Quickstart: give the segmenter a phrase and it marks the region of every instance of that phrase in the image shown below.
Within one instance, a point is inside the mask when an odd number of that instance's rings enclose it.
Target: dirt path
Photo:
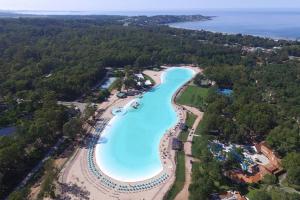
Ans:
[[[175,198],[175,200],[188,200],[189,198],[189,193],[188,189],[190,184],[191,184],[191,180],[192,166],[191,161],[192,161],[196,160],[192,157],[191,158],[192,152],[192,143],[194,135],[194,132],[198,126],[198,125],[202,119],[203,115],[203,112],[201,112],[197,109],[192,107],[186,106],[184,106],[185,109],[191,112],[195,115],[197,116],[197,117],[194,123],[187,139],[187,143],[186,141],[184,145],[185,157],[185,183],[183,189],[179,192]]]

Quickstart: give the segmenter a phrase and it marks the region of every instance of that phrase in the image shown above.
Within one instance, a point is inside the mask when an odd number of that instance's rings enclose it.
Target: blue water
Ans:
[[[206,30],[214,32],[219,32],[233,34],[237,34],[239,33],[248,35],[252,35],[271,38],[276,39],[286,39],[293,40],[300,39],[300,11],[294,10],[251,10],[233,11],[235,10],[227,11],[218,10],[214,11],[203,11],[202,14],[209,16],[216,16],[211,20],[199,22],[188,22],[171,24],[170,26],[178,28],[190,29],[195,30]]]
[[[123,15],[130,16],[145,15],[149,16],[160,15],[195,15],[216,16],[213,20],[202,22],[189,22],[172,24],[173,27],[197,30],[202,30],[202,29],[215,32],[231,33],[235,34],[239,33],[273,38],[276,39],[292,39],[290,40],[300,39],[300,13],[299,9],[238,9],[240,10],[232,9],[207,9],[199,10],[188,10],[142,11],[15,11],[16,13],[46,15]]]
[[[218,89],[218,91],[219,93],[224,95],[227,96],[231,96],[233,92],[233,90],[231,89]]]
[[[0,137],[3,136],[7,136],[11,135],[16,132],[16,127],[8,127],[4,128],[0,128]]]
[[[137,100],[141,104],[138,109],[131,108],[127,106],[127,113],[124,115],[118,115],[114,117],[103,133],[101,137],[106,139],[106,143],[99,144],[96,148],[96,160],[98,165],[103,172],[115,179],[129,182],[145,180],[154,176],[161,172],[163,168],[160,158],[159,151],[159,144],[162,137],[166,131],[175,125],[178,120],[176,113],[171,103],[172,96],[182,85],[193,77],[193,71],[185,68],[172,68],[164,73],[162,84],[143,95],[143,98]]]
[[[108,89],[114,82],[114,80],[115,82],[117,78],[115,77],[111,77],[107,79],[100,87],[100,89]]]

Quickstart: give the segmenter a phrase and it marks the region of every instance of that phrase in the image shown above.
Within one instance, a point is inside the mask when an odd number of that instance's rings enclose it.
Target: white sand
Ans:
[[[170,176],[167,181],[151,189],[138,192],[121,193],[115,190],[106,188],[100,184],[98,179],[92,175],[88,169],[87,163],[87,149],[83,147],[78,149],[75,155],[66,165],[61,172],[59,180],[62,184],[73,185],[75,184],[85,192],[89,199],[102,200],[119,199],[123,200],[130,199],[145,199],[143,200],[153,199],[157,200],[162,199],[166,193],[171,187],[175,179],[175,151],[171,150],[171,141],[172,137],[177,137],[180,132],[179,128],[174,127],[165,134],[161,140],[160,147],[160,154],[164,169],[157,177],[151,178],[155,179],[165,173]],[[99,105],[99,109],[105,110],[101,117],[104,118],[110,119],[114,116],[111,113],[112,108],[117,107],[122,107],[132,100],[137,97],[129,97],[125,99],[117,99],[115,90],[107,101]],[[157,85],[161,83],[161,76],[163,71],[158,72],[147,70],[143,72],[155,81]],[[182,107],[175,105],[173,100],[173,104],[181,121],[185,122],[186,114]],[[84,199],[77,193],[67,191],[63,191],[63,196],[69,197],[72,199]],[[118,181],[108,177],[106,177],[115,183],[123,185],[128,183]],[[186,67],[194,70],[197,74],[201,69],[190,67]],[[147,183],[152,179],[137,183]]]

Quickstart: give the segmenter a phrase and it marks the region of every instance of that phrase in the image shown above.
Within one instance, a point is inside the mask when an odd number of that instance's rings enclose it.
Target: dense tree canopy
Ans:
[[[6,95],[10,93],[19,95],[25,91],[32,90],[43,92],[49,90],[54,91],[58,94],[58,98],[67,100],[76,98],[105,77],[105,67],[123,67],[128,65],[140,67],[145,67],[163,64],[190,63],[202,63],[208,65],[236,64],[240,62],[239,47],[226,47],[220,44],[209,44],[197,42],[185,31],[163,27],[137,27],[133,26],[125,27],[115,21],[87,20],[71,19],[67,20],[55,19],[1,19],[0,24],[1,29],[0,36],[0,67],[1,73],[0,77],[1,95]]]
[[[225,142],[245,143],[264,140],[283,157],[283,164],[288,173],[288,181],[292,184],[299,184],[299,161],[300,65],[297,61],[288,60],[290,55],[299,56],[297,42],[285,41],[277,41],[250,36],[234,35],[226,35],[201,31],[174,29],[166,26],[146,25],[123,26],[120,16],[112,17],[103,16],[86,18],[64,17],[37,19],[0,19],[0,127],[11,125],[17,126],[17,133],[10,137],[0,137],[0,199],[8,194],[62,136],[73,139],[81,132],[81,120],[71,114],[65,107],[57,105],[57,100],[74,100],[89,92],[106,77],[107,67],[118,68],[135,68],[140,69],[167,64],[195,64],[205,68],[205,76],[197,76],[195,83],[199,85],[202,80],[211,80],[217,84],[210,89],[207,101],[206,113],[197,131],[201,136],[193,143],[193,154],[202,161],[193,167],[193,182],[190,188],[192,199],[208,199],[210,194],[221,191],[229,185],[233,188],[237,187],[223,177],[223,165],[213,159],[207,147],[209,139],[216,138]],[[283,195],[276,191],[266,194],[259,190],[248,194],[258,199],[278,199]],[[282,49],[266,53],[261,51],[249,53],[242,52],[243,46],[271,48],[282,46]],[[132,82],[127,70],[114,72],[117,77],[128,75],[124,86],[131,86]],[[228,96],[219,94],[218,88],[226,88],[233,89],[233,94]],[[101,102],[110,94],[104,89],[96,96]],[[84,114],[86,119],[95,111],[93,107],[89,107]],[[21,194],[17,192],[12,195],[16,200]],[[274,179],[270,178],[267,182],[273,183]],[[224,165],[231,166],[230,162]]]
[[[209,150],[204,150],[209,144],[208,140],[212,140],[216,139],[226,143],[251,144],[265,140],[283,159],[283,166],[287,171],[287,182],[292,186],[299,186],[299,148],[300,144],[299,135],[300,126],[299,121],[299,100],[300,96],[299,92],[300,84],[299,74],[300,64],[294,61],[283,61],[273,60],[272,63],[265,63],[260,65],[244,66],[212,66],[204,70],[205,77],[216,82],[216,86],[210,88],[209,96],[207,98],[208,105],[200,125],[197,131],[201,138],[196,138],[193,145],[193,154],[201,160],[201,167],[193,170],[193,183],[190,188],[192,198],[198,199],[204,184],[199,180],[205,176],[220,168],[209,164],[214,161]],[[299,195],[280,191],[276,189],[268,190],[269,191],[255,189],[248,194],[250,199],[298,199]],[[242,185],[230,182],[226,182],[227,178],[222,173],[220,180],[210,177],[215,184],[213,188],[208,187],[210,193],[219,192],[224,192],[224,185],[230,188],[240,188],[243,192],[247,187],[241,188]],[[239,168],[236,162],[232,162],[229,155],[227,162],[221,162],[221,166],[222,170]],[[276,177],[270,176],[266,176],[262,183],[271,186],[277,183]],[[217,89],[221,87],[233,89],[233,95],[224,95],[219,93]],[[265,55],[260,55],[258,59],[262,60],[266,59]],[[201,80],[203,76],[195,78]],[[210,168],[205,168],[205,166],[210,166]]]

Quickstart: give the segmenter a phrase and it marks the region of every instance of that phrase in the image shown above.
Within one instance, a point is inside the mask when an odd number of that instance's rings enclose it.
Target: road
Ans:
[[[183,189],[179,192],[175,198],[175,200],[188,200],[189,198],[189,190],[188,190],[192,180],[191,173],[192,175],[192,162],[193,162],[197,161],[191,156],[192,154],[192,143],[194,135],[194,132],[197,128],[203,116],[203,112],[201,112],[197,109],[192,107],[187,106],[183,106],[185,109],[193,113],[197,117],[188,136],[187,140],[188,141],[184,143],[185,159],[185,183]]]
[[[69,107],[74,106],[78,107],[81,113],[83,113],[87,105],[87,103],[73,102],[69,102],[60,101],[56,102],[60,105],[63,105]]]
[[[64,138],[60,138],[57,143],[52,147],[41,161],[32,169],[22,181],[14,190],[13,192],[19,190],[17,189],[23,188],[34,175],[42,168],[46,161],[50,159],[50,158],[55,152],[58,148],[64,141]]]

